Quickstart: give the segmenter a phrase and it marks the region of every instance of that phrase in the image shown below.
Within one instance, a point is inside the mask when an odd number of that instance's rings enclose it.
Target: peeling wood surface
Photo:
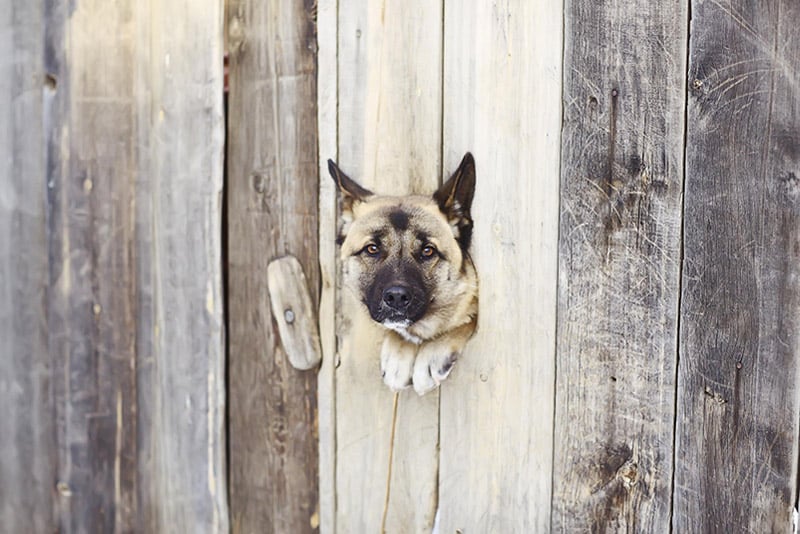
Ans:
[[[445,171],[452,170],[466,150],[474,152],[478,183],[472,210],[475,222],[473,253],[480,280],[479,329],[441,390],[439,502],[441,532],[548,532],[550,519],[556,288],[556,253],[558,225],[558,184],[561,87],[562,2],[528,2],[521,0],[493,4],[445,2],[445,32],[444,137]]]
[[[319,522],[317,480],[318,451],[316,429],[316,371],[298,371],[288,362],[271,316],[266,267],[272,259],[288,254],[298,257],[306,274],[315,309],[319,293],[318,241],[318,176],[316,130],[315,31],[312,2],[277,0],[241,1],[227,2],[227,25],[230,60],[228,163],[228,244],[229,336],[230,510],[232,532],[314,532]]]
[[[52,532],[56,530],[51,496],[54,491],[56,460],[48,352],[48,338],[45,305],[48,278],[46,232],[46,175],[43,127],[43,100],[50,100],[52,92],[46,81],[43,62],[44,24],[42,4],[25,0],[1,0],[0,5],[0,419],[3,423],[0,444],[0,532]]]
[[[338,3],[338,165],[363,186],[385,194],[433,193],[439,184],[441,135],[442,4],[438,1],[371,1],[360,3]],[[393,394],[382,382],[379,367],[379,346],[383,334],[360,309],[350,294],[341,292],[337,327],[339,364],[335,375],[336,431],[336,531],[341,532],[379,532],[386,491],[392,420]],[[386,532],[431,532],[436,508],[438,460],[438,391],[420,398],[410,389],[400,393]],[[333,155],[320,154],[323,160]]]
[[[800,81],[798,68],[800,55],[800,3],[782,0],[765,5],[742,2],[692,2],[686,168],[685,253],[682,296],[675,488],[674,531],[764,532],[790,531],[797,497],[800,346]]]
[[[683,168],[685,64],[688,6],[683,2],[603,4],[589,0],[567,0],[565,12],[564,117],[561,162],[561,219],[559,254],[558,344],[554,474],[553,531],[664,531],[670,516],[681,227],[681,199]]]

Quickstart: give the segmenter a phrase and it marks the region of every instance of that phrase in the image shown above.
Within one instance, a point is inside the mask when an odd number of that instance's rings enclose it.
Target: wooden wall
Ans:
[[[474,2],[450,0],[262,0],[135,2],[0,0],[0,415],[0,531],[5,532],[476,532],[785,532],[795,530],[800,422],[800,8],[794,0],[767,2],[685,0],[608,2],[589,0]],[[478,164],[473,253],[480,276],[480,322],[477,334],[443,387],[421,398],[408,390],[395,397],[380,380],[377,329],[341,287],[336,248],[337,197],[324,162],[329,158],[368,188],[392,194],[433,192],[469,149]],[[289,366],[271,310],[265,267],[287,253],[300,258],[318,313],[324,360],[319,369],[299,371]],[[230,54],[227,138],[223,106],[223,49]]]
[[[442,389],[419,399],[411,390],[399,394],[394,442],[392,438],[393,395],[379,381],[376,332],[336,284],[336,250],[328,244],[337,221],[335,195],[321,166],[320,254],[324,280],[322,316],[336,315],[324,332],[326,360],[318,395],[326,431],[320,435],[323,532],[379,531],[385,514],[387,532],[444,532],[643,531],[786,531],[792,529],[798,452],[798,262],[800,255],[797,176],[800,171],[798,8],[786,1],[758,7],[746,2],[640,2],[611,4],[586,0],[493,3],[368,1],[352,5],[332,0],[319,2],[319,114],[320,162],[332,156],[345,171],[371,189],[394,194],[432,191],[469,149],[477,161],[474,255],[480,276],[480,330]]]
[[[0,226],[0,400],[6,430],[0,433],[0,529],[4,532],[223,532],[228,530],[225,463],[224,356],[221,272],[221,204],[224,128],[222,102],[222,3],[210,2],[201,11],[180,0],[161,2],[156,9],[134,1],[36,2],[4,0],[0,5],[0,160],[2,167]]]

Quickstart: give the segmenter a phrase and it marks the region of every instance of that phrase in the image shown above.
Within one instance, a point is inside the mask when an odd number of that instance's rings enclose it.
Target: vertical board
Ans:
[[[54,431],[50,391],[45,304],[48,274],[47,265],[45,202],[46,189],[43,126],[43,98],[52,95],[43,71],[43,12],[41,3],[24,0],[1,0],[0,5],[0,419],[4,422],[0,440],[0,532],[52,532],[56,530],[51,496],[54,490],[55,464]]]
[[[231,526],[233,532],[312,532],[318,524],[318,455],[316,435],[316,369],[301,372],[293,368],[286,357],[271,313],[267,281],[267,264],[274,258],[288,254],[296,256],[304,267],[315,308],[319,292],[317,199],[318,193],[315,56],[316,43],[313,3],[284,0],[243,0],[228,2],[228,36],[230,59],[228,174],[229,345],[230,465]]]
[[[336,289],[337,271],[336,223],[337,193],[334,182],[328,178],[327,158],[337,158],[337,0],[317,0],[317,35],[318,49],[317,72],[317,120],[319,169],[319,231],[320,295],[319,318],[320,338],[323,358],[317,378],[318,382],[319,495],[320,531],[324,534],[333,534],[336,530],[335,518],[336,514],[336,431],[335,386],[337,295]]]
[[[48,36],[45,59],[53,107],[48,108],[48,186],[50,283],[48,316],[55,410],[58,428],[58,477],[56,482],[59,530],[74,532],[104,532],[135,529],[137,478],[136,410],[135,295],[133,204],[135,171],[136,91],[132,64],[136,47],[131,4],[123,2],[111,6],[89,1],[70,11],[65,4],[47,3]]]
[[[472,211],[475,222],[473,253],[480,282],[479,329],[442,390],[441,413],[440,532],[547,532],[550,520],[558,207],[558,159],[560,126],[562,2],[445,2],[445,44],[444,137],[445,171],[451,171],[467,149],[473,152],[476,161],[477,187]]]
[[[434,193],[440,176],[441,116],[442,6],[440,1],[371,0],[363,3],[339,3],[338,21],[338,164],[346,173],[366,187],[383,194]],[[395,460],[390,473],[386,532],[429,532],[433,525],[436,506],[438,458],[438,391],[420,398],[410,389],[400,393],[395,440],[391,444],[393,394],[382,382],[379,367],[379,347],[383,332],[375,326],[348,291],[340,290],[337,323],[339,363],[335,378],[336,426],[336,528],[338,532],[380,532],[392,447]],[[321,154],[323,159],[334,155]]]
[[[687,128],[685,238],[681,319],[676,461],[673,528],[677,533],[695,530],[724,532],[790,532],[797,497],[798,447],[800,327],[800,81],[797,62],[800,57],[800,3],[783,0],[764,5],[750,2],[692,2]]]
[[[553,531],[665,531],[670,515],[680,257],[684,124],[684,80],[688,13],[685,1],[604,4],[589,0],[567,0],[565,12],[564,100],[559,257],[558,339],[554,472]]]
[[[175,1],[139,11],[137,2],[103,3],[89,0],[78,5],[45,2],[45,134],[47,142],[47,186],[49,274],[47,314],[58,444],[58,466],[54,486],[59,530],[85,532],[185,530],[211,532],[227,531],[224,476],[223,363],[220,275],[222,136],[221,5],[199,12],[189,12],[185,3]]]
[[[138,325],[137,332],[137,424],[140,480],[138,497],[141,508],[137,532],[228,532],[225,462],[225,365],[221,275],[221,209],[224,133],[223,96],[223,13],[221,0],[206,2],[201,10],[190,0],[170,0],[145,4],[131,2],[135,16],[138,49],[136,54],[137,128],[136,236]],[[98,3],[98,27],[106,5]]]

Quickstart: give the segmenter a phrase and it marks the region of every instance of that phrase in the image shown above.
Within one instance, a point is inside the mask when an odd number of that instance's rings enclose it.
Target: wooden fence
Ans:
[[[725,0],[496,2],[441,0],[245,0],[134,2],[0,0],[0,410],[0,532],[379,532],[384,521],[387,532],[796,532],[800,427],[800,2]],[[432,192],[469,149],[477,161],[474,256],[480,277],[480,329],[443,387],[421,398],[409,390],[395,397],[379,380],[377,331],[340,289],[335,241],[338,218],[336,192],[322,163],[332,157],[361,184],[383,193]],[[300,372],[289,365],[270,308],[266,271],[270,260],[288,253],[300,259],[319,312],[322,367]],[[226,128],[222,58],[226,48],[231,59]]]

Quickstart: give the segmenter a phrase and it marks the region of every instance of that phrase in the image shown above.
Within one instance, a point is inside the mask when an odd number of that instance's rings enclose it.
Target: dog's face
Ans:
[[[329,169],[341,192],[343,225],[340,236],[344,283],[364,305],[374,321],[403,335],[407,340],[419,343],[472,320],[475,313],[476,277],[468,252],[472,228],[470,210],[475,184],[475,168],[472,156],[468,153],[453,176],[431,197],[419,196],[392,197],[376,195],[360,186],[344,174],[333,162],[329,160]]]

